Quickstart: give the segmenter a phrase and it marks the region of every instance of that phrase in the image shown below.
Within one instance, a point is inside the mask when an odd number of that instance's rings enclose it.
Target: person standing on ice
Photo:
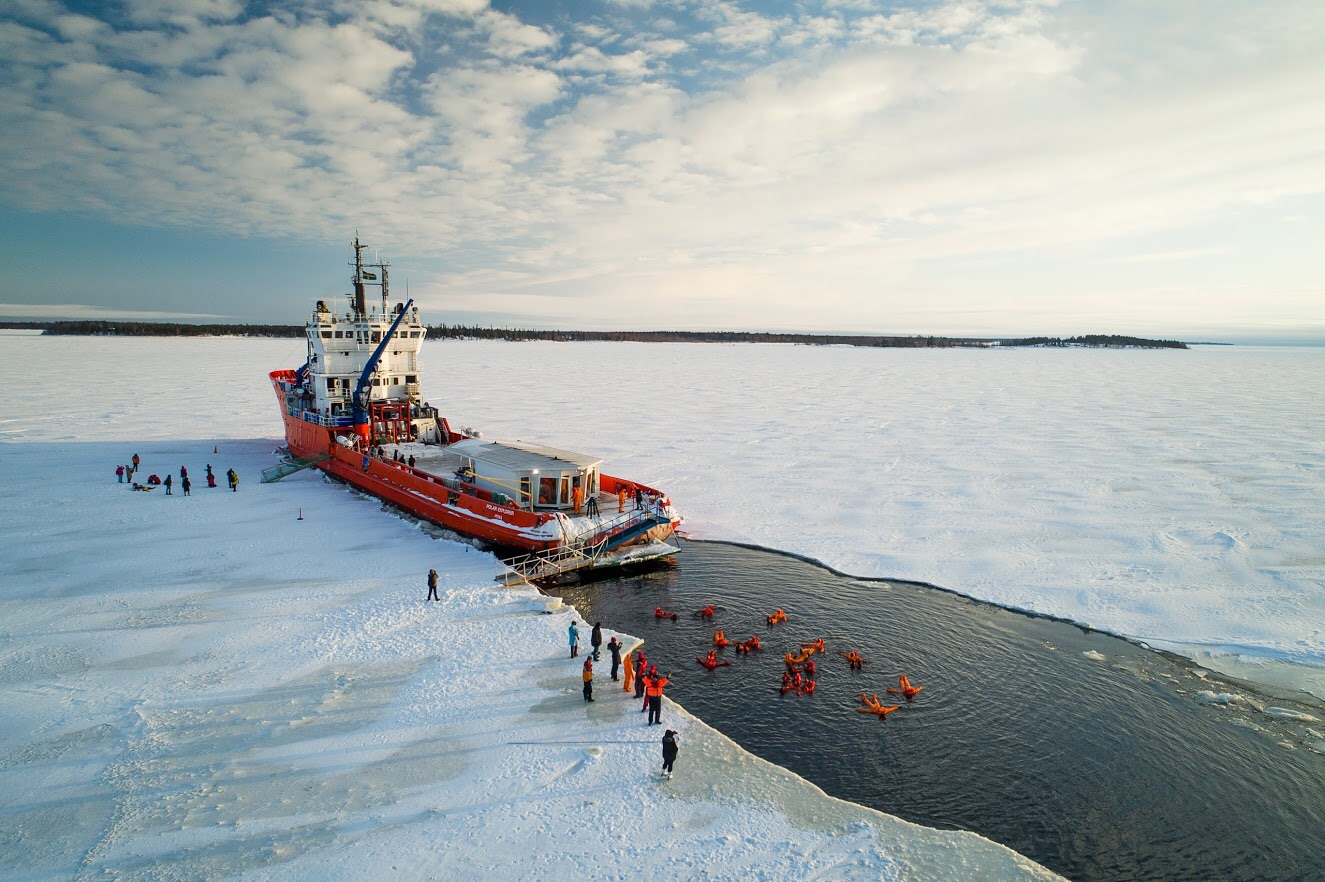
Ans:
[[[583,692],[585,701],[590,702],[594,701],[592,694],[593,671],[592,662],[592,658],[586,658],[584,663],[582,676],[583,684]]]
[[[190,479],[186,476],[181,480],[183,495],[186,496],[190,496],[191,484]]]
[[[673,773],[673,764],[677,756],[679,749],[676,738],[677,732],[669,729],[665,733],[662,739],[663,760],[662,775],[670,780]]]
[[[166,495],[172,495],[172,476],[168,473],[164,480],[164,484],[166,491]]]
[[[577,622],[572,621],[568,629],[568,638],[570,650],[570,657],[575,658],[578,654],[578,638],[579,634]]]
[[[119,484],[124,482],[125,467],[122,465],[118,465],[115,473],[116,473]]]
[[[206,470],[206,479],[209,487],[214,488],[216,487],[216,483],[214,474],[211,465],[207,463]]]
[[[593,627],[591,633],[592,658],[596,661],[600,660],[600,652],[603,640],[602,635],[601,622],[596,622]]]
[[[651,668],[651,673],[646,691],[649,701],[648,725],[660,724],[661,702],[664,687],[671,681],[668,675],[658,676],[655,668]]]
[[[618,675],[621,664],[621,652],[622,646],[617,640],[614,635],[609,642],[607,647],[611,656],[612,665],[611,672],[611,678],[614,682],[619,680]]]
[[[647,672],[647,660],[642,650],[641,650],[638,656],[634,677],[635,699],[643,699],[645,686],[644,680]]]
[[[229,485],[233,492],[237,492],[237,487],[239,480],[237,473],[233,469],[229,469],[227,473]]]
[[[140,460],[139,455],[135,453],[131,459],[134,471],[138,471],[140,464]]]
[[[438,572],[434,569],[430,569],[427,580],[429,592],[428,591],[427,601],[439,601],[438,588]]]

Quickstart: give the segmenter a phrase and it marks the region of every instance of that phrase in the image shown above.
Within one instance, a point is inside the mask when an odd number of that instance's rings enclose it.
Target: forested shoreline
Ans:
[[[913,348],[981,347],[988,346],[1150,348],[1186,349],[1188,344],[1171,340],[1159,340],[1117,335],[1084,335],[1066,338],[1048,337],[1004,338],[960,338],[926,335],[896,336],[720,331],[579,331],[491,328],[477,326],[440,324],[427,327],[427,337],[433,339],[578,342],[585,341],[743,343],[773,343],[807,345],[839,345],[864,347]],[[0,328],[34,330],[53,336],[160,336],[173,337],[224,336],[298,338],[305,336],[303,325],[201,324],[154,322],[74,320],[39,322],[0,322]]]

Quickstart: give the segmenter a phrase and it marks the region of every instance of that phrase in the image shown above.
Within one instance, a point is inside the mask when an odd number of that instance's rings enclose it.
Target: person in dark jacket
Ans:
[[[596,622],[593,627],[591,633],[592,658],[596,661],[600,660],[600,651],[603,640],[602,635],[601,622]]]
[[[592,658],[586,658],[583,668],[582,681],[583,679],[583,694],[586,702],[590,702],[594,701],[592,690],[593,675]]]
[[[429,589],[427,599],[429,601],[439,601],[438,588],[438,572],[434,569],[430,569],[427,580],[428,588]]]
[[[674,730],[668,729],[662,739],[663,760],[662,775],[671,780],[673,773],[673,765],[679,750],[676,738],[677,734]]]
[[[184,496],[191,496],[191,481],[186,475],[181,481],[183,493]]]
[[[621,663],[621,652],[622,646],[617,640],[614,635],[609,642],[607,647],[611,656],[612,667],[611,670],[611,678],[614,682],[619,680],[618,675]]]
[[[166,495],[172,495],[172,475],[167,474],[164,481],[164,485],[166,490]]]
[[[635,699],[643,699],[645,689],[644,678],[648,669],[647,664],[647,660],[642,650],[638,655],[636,663],[635,678],[634,682],[635,686]]]

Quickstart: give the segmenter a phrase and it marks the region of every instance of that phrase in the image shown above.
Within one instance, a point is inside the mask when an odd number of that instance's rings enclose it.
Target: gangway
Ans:
[[[262,470],[262,483],[271,483],[277,481],[291,474],[316,465],[330,458],[330,454],[316,454],[301,458],[292,458],[275,466]]]
[[[568,574],[589,570],[600,570],[659,560],[677,553],[680,549],[663,541],[655,540],[647,543],[614,549],[605,548],[603,543],[585,548],[566,546],[549,551],[529,554],[503,561],[504,572],[496,578],[506,587],[542,581],[555,581]]]

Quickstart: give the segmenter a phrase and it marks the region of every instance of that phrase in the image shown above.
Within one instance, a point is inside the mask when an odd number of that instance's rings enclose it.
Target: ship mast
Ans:
[[[367,321],[366,287],[369,283],[381,287],[381,315],[384,320],[388,314],[389,304],[388,270],[389,264],[383,261],[372,263],[364,263],[362,251],[366,248],[357,237],[352,244],[355,253],[354,270],[352,277],[353,293],[351,297],[355,321]]]

